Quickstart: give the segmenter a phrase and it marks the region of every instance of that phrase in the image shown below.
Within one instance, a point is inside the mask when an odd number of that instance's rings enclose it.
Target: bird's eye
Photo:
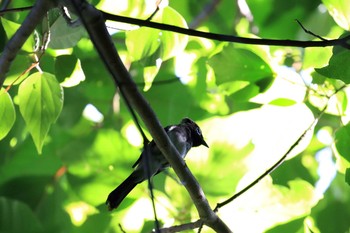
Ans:
[[[199,135],[201,135],[202,134],[200,128],[198,126],[196,129],[196,133]]]

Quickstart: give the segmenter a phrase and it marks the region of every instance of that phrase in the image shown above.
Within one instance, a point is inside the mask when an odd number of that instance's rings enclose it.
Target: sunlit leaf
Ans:
[[[160,39],[162,43],[161,48],[161,56],[162,60],[166,60],[174,56],[183,50],[187,44],[189,36],[166,31],[162,31],[160,35]],[[184,19],[177,11],[170,7],[163,8],[163,14],[157,14],[155,18],[156,21],[163,23],[181,27],[183,28],[187,28],[186,22]]]
[[[335,145],[338,152],[343,158],[349,162],[350,162],[350,152],[349,148],[350,140],[350,124],[347,124],[339,129],[335,134]]]
[[[68,180],[71,185],[73,190],[79,195],[82,200],[95,205],[104,203],[107,194],[120,182],[127,177],[130,172],[132,172],[132,166],[140,154],[140,149],[131,146],[119,132],[110,129],[108,130],[100,130],[96,137],[82,138],[83,140],[77,139],[69,143],[69,145],[63,153],[63,160],[68,166]],[[71,156],[65,152],[66,151],[70,151],[73,149],[77,150],[75,156]]]
[[[304,227],[304,217],[300,218],[298,218],[296,219],[280,225],[278,225],[266,231],[266,233],[278,233],[282,232],[286,233],[290,233],[305,232],[303,231]]]
[[[308,68],[320,67],[325,66],[328,62],[332,55],[332,51],[331,47],[326,47],[322,49],[311,47],[313,48],[306,48],[305,50],[305,54],[303,60],[303,67]]]
[[[128,53],[129,53],[133,61],[136,61],[148,56],[150,56],[157,50],[160,45],[159,35],[160,31],[153,29],[144,27],[137,30],[130,31],[126,32],[126,45],[128,49]],[[139,39],[142,38],[141,40]]]
[[[212,196],[216,197],[220,197],[232,194],[232,190],[235,190],[237,185],[239,181],[244,175],[247,171],[247,168],[243,161],[247,158],[250,153],[254,150],[254,146],[251,144],[246,145],[244,148],[237,148],[234,146],[229,144],[228,140],[220,139],[215,139],[219,141],[213,142],[210,146],[210,156],[206,164],[212,164],[203,170],[203,165],[197,165],[199,169],[196,169],[195,175],[200,183],[206,194]],[[224,165],[229,169],[221,169]],[[196,166],[191,163],[191,167]],[[218,177],[221,180],[218,183]],[[188,160],[192,160],[189,157]]]
[[[89,216],[82,226],[80,226],[76,232],[93,233],[97,232],[96,231],[100,232],[104,232],[108,231],[110,222],[112,218],[112,217],[110,214],[106,213],[98,213],[100,214],[96,214]]]
[[[188,36],[160,30],[156,29],[146,28],[141,28],[137,30],[126,32],[126,45],[129,53],[133,60],[134,61],[150,56],[158,50],[158,59],[166,60],[174,56],[185,48],[188,40]],[[170,7],[166,7],[157,13],[153,19],[156,22],[169,24],[182,27],[187,27],[186,23],[182,16]]]
[[[55,62],[55,71],[57,80],[60,82],[63,87],[72,87],[77,85],[81,82],[85,80],[85,75],[83,71],[79,60],[73,55],[64,55],[57,57],[57,58]]]
[[[5,87],[6,86],[11,85],[17,85],[27,77],[29,72],[24,73],[30,66],[31,64],[29,59],[28,56],[18,55],[17,55],[13,61],[10,68],[9,72],[6,74],[6,78],[4,82]]]
[[[219,85],[225,83],[239,80],[242,81],[247,81],[253,83],[255,83],[266,78],[273,77],[273,73],[269,65],[262,59],[254,53],[248,50],[244,49],[239,49],[232,47],[234,46],[230,44],[222,49],[223,51],[215,55],[209,59],[208,63],[214,70],[216,79],[216,83]]]
[[[16,32],[19,29],[20,25],[21,24],[16,23],[6,19],[3,17],[1,17],[1,22],[4,28],[8,39],[10,39]],[[34,38],[33,36],[29,36],[26,42],[23,44],[22,49],[23,50],[27,52],[33,52],[35,43]]]
[[[267,229],[279,224],[284,223],[304,216],[310,213],[312,208],[316,205],[319,200],[319,195],[315,192],[314,187],[307,182],[299,179],[290,181],[288,187],[277,185],[273,185],[270,177],[265,177],[265,178],[243,195],[233,202],[226,206],[226,208],[231,208],[231,213],[230,218],[234,217],[236,220],[234,224],[228,221],[229,217],[224,217],[234,232],[265,232]],[[255,224],[246,224],[245,220],[248,216]],[[241,180],[241,185],[247,182],[248,176]]]
[[[122,1],[116,5],[114,0],[104,0],[102,1],[96,1],[97,7],[97,8],[102,10],[108,12],[119,15],[123,15],[131,17],[140,18],[147,18],[151,16],[151,15],[156,9],[159,4],[160,3],[156,0],[134,0]]]
[[[254,21],[259,29],[259,35],[265,38],[288,38],[290,39],[297,38],[298,33],[297,33],[300,28],[295,22],[294,24],[294,19],[302,20],[306,15],[310,18],[310,13],[313,9],[315,4],[313,1],[304,2],[298,1],[284,1],[284,2],[272,0],[260,1],[262,0],[246,0],[254,17]],[[300,5],[303,4],[303,7]],[[288,28],[288,30],[284,29]]]
[[[338,25],[340,26],[344,29],[348,31],[350,30],[350,6],[348,1],[346,0],[322,0],[323,4],[325,5],[328,10],[328,11]]]
[[[280,98],[276,99],[270,102],[269,104],[279,106],[290,106],[296,104],[296,101],[291,99],[283,98]]]
[[[63,90],[53,75],[48,73],[34,73],[23,82],[21,84],[19,88],[19,103],[20,111],[26,123],[28,129],[31,134],[37,149],[40,154],[46,136],[52,123],[54,123],[60,114],[63,104]]]
[[[348,50],[335,54],[330,58],[329,63],[327,66],[319,69],[315,69],[316,71],[322,75],[333,79],[337,79],[341,80],[346,83],[350,83],[350,69],[348,66],[344,66],[344,64],[349,64],[350,62],[350,54]]]
[[[236,92],[229,96],[227,97],[233,100],[240,101],[240,102],[247,101],[258,94],[260,93],[259,88],[257,85],[253,84],[249,84],[249,85],[238,90]],[[234,83],[236,82],[231,82]]]
[[[159,70],[159,67],[155,66],[149,66],[144,68],[144,78],[145,82],[144,91],[146,91],[150,89],[152,85],[152,83]]]
[[[10,96],[4,89],[0,89],[0,117],[1,121],[0,128],[0,140],[6,136],[12,127],[15,121],[16,117],[14,106],[12,100]]]

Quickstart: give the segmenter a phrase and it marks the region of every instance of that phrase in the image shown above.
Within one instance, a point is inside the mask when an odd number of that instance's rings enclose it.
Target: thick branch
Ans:
[[[6,73],[7,73],[14,58],[25,42],[33,32],[35,28],[41,21],[43,17],[44,17],[48,10],[54,7],[54,1],[46,0],[38,0],[20,27],[14,35],[8,42],[5,47],[1,55],[0,60],[0,89],[3,84],[6,77]]]
[[[196,207],[200,217],[204,223],[218,232],[231,232],[229,228],[223,223],[211,209],[205,196],[197,181],[191,173],[185,163],[181,158],[178,152],[169,139],[155,114],[145,99],[138,90],[134,82],[131,78],[128,72],[124,66],[118,54],[105,26],[105,21],[101,12],[96,9],[85,1],[79,0],[71,0],[87,30],[94,45],[104,63],[111,74],[114,81],[124,93],[126,98],[128,99],[132,106],[140,116],[149,130],[158,147],[162,152],[171,165],[178,176],[188,191]]]

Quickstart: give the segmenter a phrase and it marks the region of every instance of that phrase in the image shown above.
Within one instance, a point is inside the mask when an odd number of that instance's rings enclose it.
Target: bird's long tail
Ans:
[[[140,183],[139,179],[136,173],[134,172],[125,180],[115,189],[109,194],[106,203],[110,211],[118,207],[123,200],[133,189],[138,183]]]

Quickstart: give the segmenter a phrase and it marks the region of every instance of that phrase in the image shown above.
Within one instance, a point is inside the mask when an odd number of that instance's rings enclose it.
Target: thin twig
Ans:
[[[28,7],[14,8],[8,9],[4,9],[0,10],[0,16],[1,16],[7,13],[17,12],[30,10],[34,7],[32,6],[26,6]]]
[[[123,228],[121,224],[118,224],[119,227],[122,233],[126,233],[126,232]]]
[[[325,112],[328,106],[328,101],[327,103],[323,109],[322,109],[318,115],[310,125],[301,135],[293,144],[283,156],[274,164],[257,178],[252,182],[240,191],[228,199],[222,202],[217,204],[214,210],[214,212],[218,212],[219,208],[220,208],[229,203],[233,201],[243,194],[257,184],[257,183],[268,175],[283,163],[292,150],[300,143],[305,136],[314,126],[322,116]],[[348,85],[344,84],[331,95],[330,95],[328,99],[335,95],[340,91],[347,87],[347,86]]]
[[[13,36],[7,43],[0,57],[0,88],[2,87],[7,73],[12,62],[28,37],[32,34],[36,26],[40,24],[43,18],[46,14],[48,10],[54,7],[54,1],[38,0],[26,18],[23,22],[20,27]]]
[[[350,40],[350,35],[343,38],[336,39],[324,41],[305,41],[291,40],[265,39],[251,38],[241,37],[230,35],[220,34],[200,31],[167,24],[160,23],[139,19],[116,15],[105,12],[102,11],[105,19],[108,20],[131,24],[153,28],[168,31],[170,31],[186,35],[204,38],[220,41],[232,42],[246,44],[263,45],[278,46],[301,47],[303,48],[308,47],[318,47],[337,46],[341,46],[345,48],[350,49],[350,44],[346,43]]]
[[[155,222],[155,229],[156,233],[160,233],[160,227],[157,215],[157,213],[155,205],[153,189],[153,185],[152,183],[150,169],[149,169],[151,165],[150,162],[150,155],[151,157],[150,150],[150,146],[147,145],[149,144],[144,142],[144,147],[143,145],[144,151],[144,155],[146,156],[141,157],[146,166],[144,168],[145,172],[147,175],[148,184],[148,188],[150,192],[151,199],[153,211]]]
[[[320,39],[320,40],[324,41],[328,41],[328,40],[316,34],[311,31],[306,29],[298,19],[296,19],[296,21],[299,25],[304,31],[304,32],[313,36]]]
[[[11,84],[6,87],[5,92],[8,92],[11,88],[22,76],[30,71],[39,64],[38,60],[37,62],[32,63],[29,67],[20,74]]]
[[[261,180],[271,173],[273,171],[282,164],[290,153],[302,140],[308,132],[314,126],[317,121],[317,117],[312,123],[303,133],[294,143],[282,157],[274,164],[257,178],[252,182],[240,191],[228,199],[222,202],[217,204],[214,210],[214,212],[216,212],[222,207],[233,201],[246,192],[254,186]],[[324,108],[321,113],[323,113],[324,112],[326,108]]]
[[[162,0],[158,0],[156,3],[156,8],[152,14],[145,20],[148,20],[149,21],[153,19],[153,18],[160,9],[159,6],[161,4]]]

